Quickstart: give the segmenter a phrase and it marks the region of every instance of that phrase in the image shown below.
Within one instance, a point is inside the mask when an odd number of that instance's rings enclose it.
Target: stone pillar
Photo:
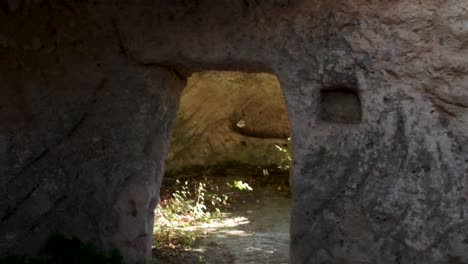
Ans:
[[[17,101],[23,103],[7,105],[2,119],[2,169],[7,172],[1,176],[0,253],[34,254],[53,231],[58,231],[67,236],[76,236],[95,245],[101,250],[119,249],[128,263],[150,260],[153,223],[153,212],[159,197],[159,190],[164,169],[164,160],[168,149],[170,128],[177,109],[180,93],[184,84],[172,71],[160,68],[148,68],[122,64],[105,70],[100,74],[79,72],[50,75],[51,69],[43,69],[45,73],[41,76],[35,72],[21,72],[21,79],[15,79],[16,85],[3,86],[2,93],[15,89],[22,91]]]

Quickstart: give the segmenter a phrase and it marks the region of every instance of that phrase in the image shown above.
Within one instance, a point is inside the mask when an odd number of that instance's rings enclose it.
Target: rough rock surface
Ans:
[[[34,253],[53,228],[95,243],[102,248],[119,247],[128,261],[148,259],[150,243],[150,224],[162,174],[162,166],[169,139],[169,127],[174,117],[182,81],[175,76],[209,69],[272,72],[279,78],[288,108],[295,162],[292,170],[293,202],[291,225],[291,262],[299,263],[468,263],[468,44],[468,5],[467,1],[299,0],[242,1],[214,0],[186,1],[1,1],[0,6],[1,111],[0,144],[0,253],[28,251]],[[349,109],[323,105],[323,89],[343,87],[356,91],[361,111],[359,122],[340,122],[322,117],[323,109]],[[344,117],[341,112],[328,115]],[[350,98],[342,101],[356,102]]]
[[[257,166],[264,166],[281,163],[283,155],[275,146],[288,146],[289,129],[284,98],[277,78],[270,74],[251,74],[236,72],[223,72],[209,71],[194,74],[187,80],[187,84],[181,97],[178,113],[172,132],[171,145],[165,165],[166,171],[175,171],[192,166],[217,165],[235,162]]]

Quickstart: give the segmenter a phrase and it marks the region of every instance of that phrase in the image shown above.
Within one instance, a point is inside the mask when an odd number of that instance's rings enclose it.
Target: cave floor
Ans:
[[[189,247],[181,248],[176,248],[153,249],[154,257],[154,263],[233,263],[237,264],[252,263],[270,263],[275,264],[288,263],[289,253],[289,232],[291,197],[288,182],[288,173],[279,173],[271,172],[267,175],[263,175],[261,171],[254,169],[235,168],[218,172],[210,172],[209,184],[217,184],[222,186],[235,180],[241,180],[248,183],[253,189],[252,191],[243,191],[231,188],[230,198],[232,198],[229,208],[223,210],[222,216],[218,220],[189,227],[197,236],[195,243]],[[194,177],[194,175],[185,175],[185,177]],[[173,179],[182,176],[177,174]]]

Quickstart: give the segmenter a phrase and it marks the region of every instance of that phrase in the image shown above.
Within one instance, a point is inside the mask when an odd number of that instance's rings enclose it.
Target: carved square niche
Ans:
[[[325,122],[333,123],[354,124],[360,123],[362,119],[361,101],[358,93],[357,89],[344,86],[333,87],[320,90],[320,119]]]

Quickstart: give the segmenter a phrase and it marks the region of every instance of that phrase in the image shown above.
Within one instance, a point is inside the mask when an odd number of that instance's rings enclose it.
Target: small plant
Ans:
[[[237,188],[238,189],[242,191],[243,190],[251,191],[254,189],[247,183],[242,182],[244,181],[234,181],[233,185],[232,185],[228,183],[228,186]]]
[[[157,211],[163,218],[175,220],[186,220],[189,222],[207,219],[204,217],[212,217],[213,212],[217,212],[216,208],[227,204],[228,196],[224,194],[219,194],[207,189],[206,183],[200,182],[193,187],[192,188],[187,180],[182,185],[178,179],[176,182],[177,189],[172,194],[171,198],[163,201],[158,206]]]
[[[282,147],[278,145],[275,145],[276,148],[281,152],[282,156],[280,161],[278,165],[278,168],[282,170],[288,170],[291,168],[292,158],[291,154],[288,148],[286,147]]]
[[[208,188],[206,183],[202,181],[192,184],[187,181],[181,182],[176,180],[175,185],[176,188],[169,198],[163,199],[156,209],[156,220],[154,234],[154,246],[157,250],[164,247],[179,248],[181,249],[190,247],[196,243],[198,238],[202,236],[197,229],[187,229],[191,226],[203,223],[209,222],[222,216],[220,208],[228,205],[228,196],[225,194],[219,194],[216,186]]]

